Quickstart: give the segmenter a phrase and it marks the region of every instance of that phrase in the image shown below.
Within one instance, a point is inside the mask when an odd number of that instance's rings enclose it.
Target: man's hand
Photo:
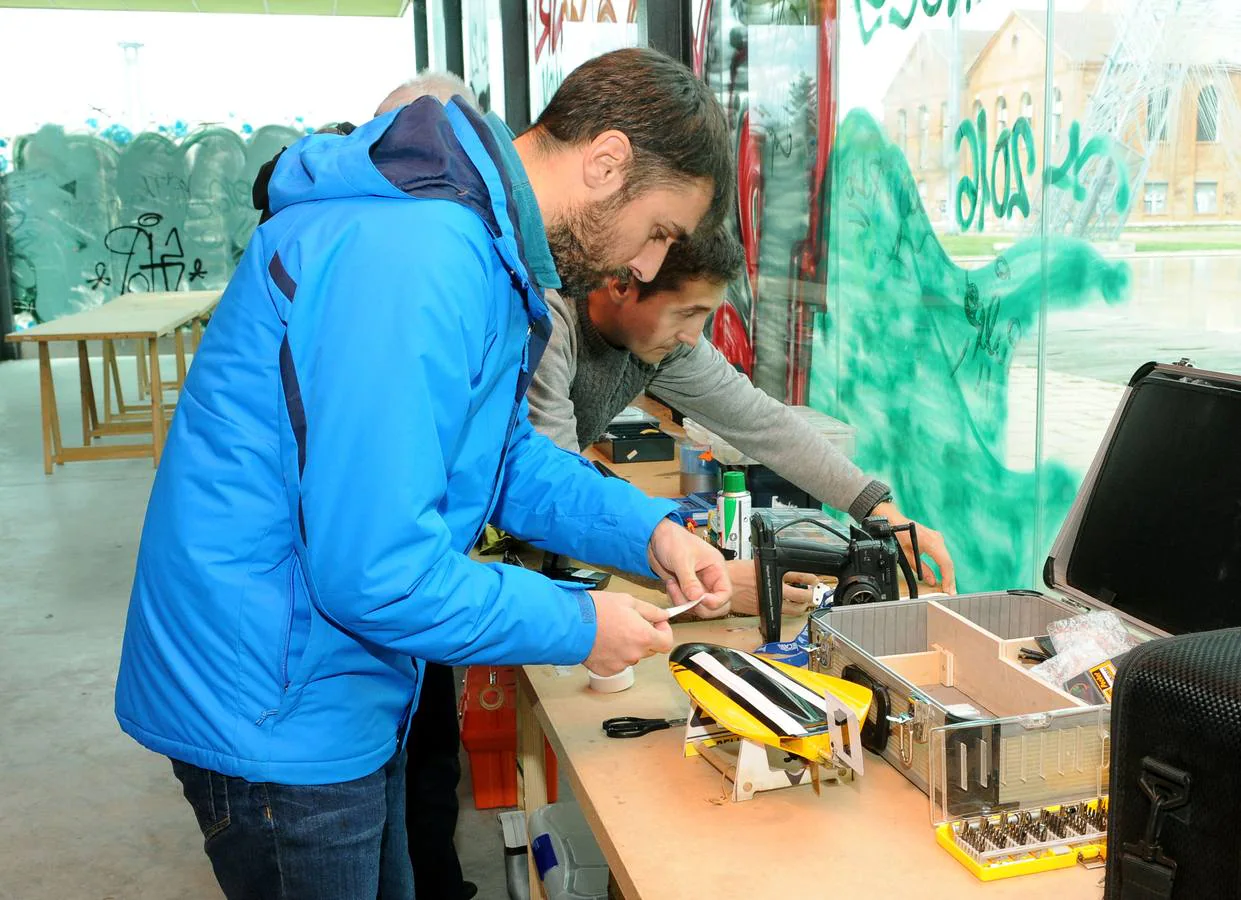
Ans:
[[[948,551],[943,537],[940,533],[920,524],[916,523],[919,549],[923,556],[929,556],[939,569],[942,581],[937,581],[934,572],[927,566],[923,565],[924,583],[932,587],[938,587],[946,593],[956,593],[954,564]],[[893,525],[905,524],[911,521],[900,512],[892,502],[883,502],[875,507],[871,515],[884,517]],[[917,567],[914,559],[911,541],[907,532],[899,532],[898,540],[916,574]]]
[[[595,604],[597,628],[595,641],[590,654],[583,663],[588,670],[599,676],[613,675],[657,652],[669,652],[673,645],[672,633],[665,610],[627,594],[612,592],[591,591],[590,595]]]
[[[654,529],[648,547],[648,557],[652,570],[664,580],[670,598],[674,606],[688,602],[701,600],[700,607],[704,612],[724,610],[733,590],[723,557],[716,549],[684,528],[664,518]]]
[[[726,567],[733,586],[731,609],[733,613],[741,615],[755,615],[759,614],[755,563],[751,560],[732,560],[726,562]],[[793,587],[794,584],[814,584],[819,580],[817,576],[802,573],[788,572],[784,574],[782,614],[786,616],[801,616],[809,610],[813,601],[813,592],[811,588]]]

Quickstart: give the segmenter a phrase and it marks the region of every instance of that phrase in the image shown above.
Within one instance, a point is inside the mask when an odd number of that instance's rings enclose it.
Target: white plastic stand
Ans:
[[[695,705],[686,726],[684,756],[701,756],[723,775],[731,791],[731,799],[736,802],[752,799],[756,793],[792,787],[812,782],[817,767],[821,781],[835,782],[852,779],[853,770],[844,761],[836,766],[813,764],[800,757],[737,735],[723,728]]]

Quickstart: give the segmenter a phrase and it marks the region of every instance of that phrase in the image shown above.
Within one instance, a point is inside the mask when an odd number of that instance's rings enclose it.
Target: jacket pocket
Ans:
[[[307,585],[303,577],[299,559],[295,554],[289,561],[286,625],[282,634],[279,664],[279,674],[282,692],[286,693],[306,680],[310,660],[315,614]]]

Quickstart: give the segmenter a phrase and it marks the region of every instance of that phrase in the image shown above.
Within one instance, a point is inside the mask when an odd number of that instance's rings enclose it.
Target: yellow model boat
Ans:
[[[697,707],[732,734],[796,755],[814,763],[833,761],[827,693],[856,715],[856,722],[864,722],[872,700],[872,691],[857,684],[723,646],[693,642],[675,647],[670,656],[670,667],[677,682]],[[860,734],[849,739],[860,743]]]

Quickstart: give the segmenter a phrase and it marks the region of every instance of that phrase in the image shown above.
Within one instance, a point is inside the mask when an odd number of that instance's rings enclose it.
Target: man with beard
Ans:
[[[707,318],[721,306],[728,283],[741,275],[745,257],[740,243],[724,227],[673,246],[655,279],[645,283],[624,275],[609,277],[605,284],[573,300],[549,290],[547,299],[554,323],[552,337],[528,393],[533,426],[565,449],[576,451],[599,439],[612,419],[645,390],[721,436],[731,444],[834,508],[847,511],[859,522],[870,515],[881,515],[897,525],[908,521],[894,505],[889,486],[866,475],[797,413],[752,385],[702,334]],[[919,551],[933,559],[941,578],[925,567],[928,582],[955,592],[954,566],[940,533],[918,525]],[[731,611],[749,616],[758,613],[755,567],[751,561],[735,560],[726,563],[734,589]],[[811,591],[785,586],[785,613],[803,612],[811,600]],[[789,572],[789,580],[808,582],[814,577]]]
[[[590,288],[604,271],[626,269],[645,281],[655,276],[671,241],[720,221],[732,192],[728,129],[719,103],[688,69],[653,51],[630,48],[591,60],[569,76],[531,130],[515,139],[460,103],[424,98],[342,135],[310,135],[281,155],[267,189],[272,216],[256,230],[216,312],[185,383],[150,498],[137,564],[116,692],[116,714],[124,731],[170,760],[205,838],[205,849],[226,897],[313,900],[407,900],[413,893],[404,822],[404,740],[425,659],[450,664],[580,663],[605,676],[672,645],[666,612],[627,595],[568,589],[526,569],[475,562],[467,554],[488,520],[551,550],[667,580],[674,593],[715,609],[727,603],[730,588],[720,555],[667,518],[675,507],[600,473],[532,430],[523,394],[551,330],[543,290],[562,284]]]

